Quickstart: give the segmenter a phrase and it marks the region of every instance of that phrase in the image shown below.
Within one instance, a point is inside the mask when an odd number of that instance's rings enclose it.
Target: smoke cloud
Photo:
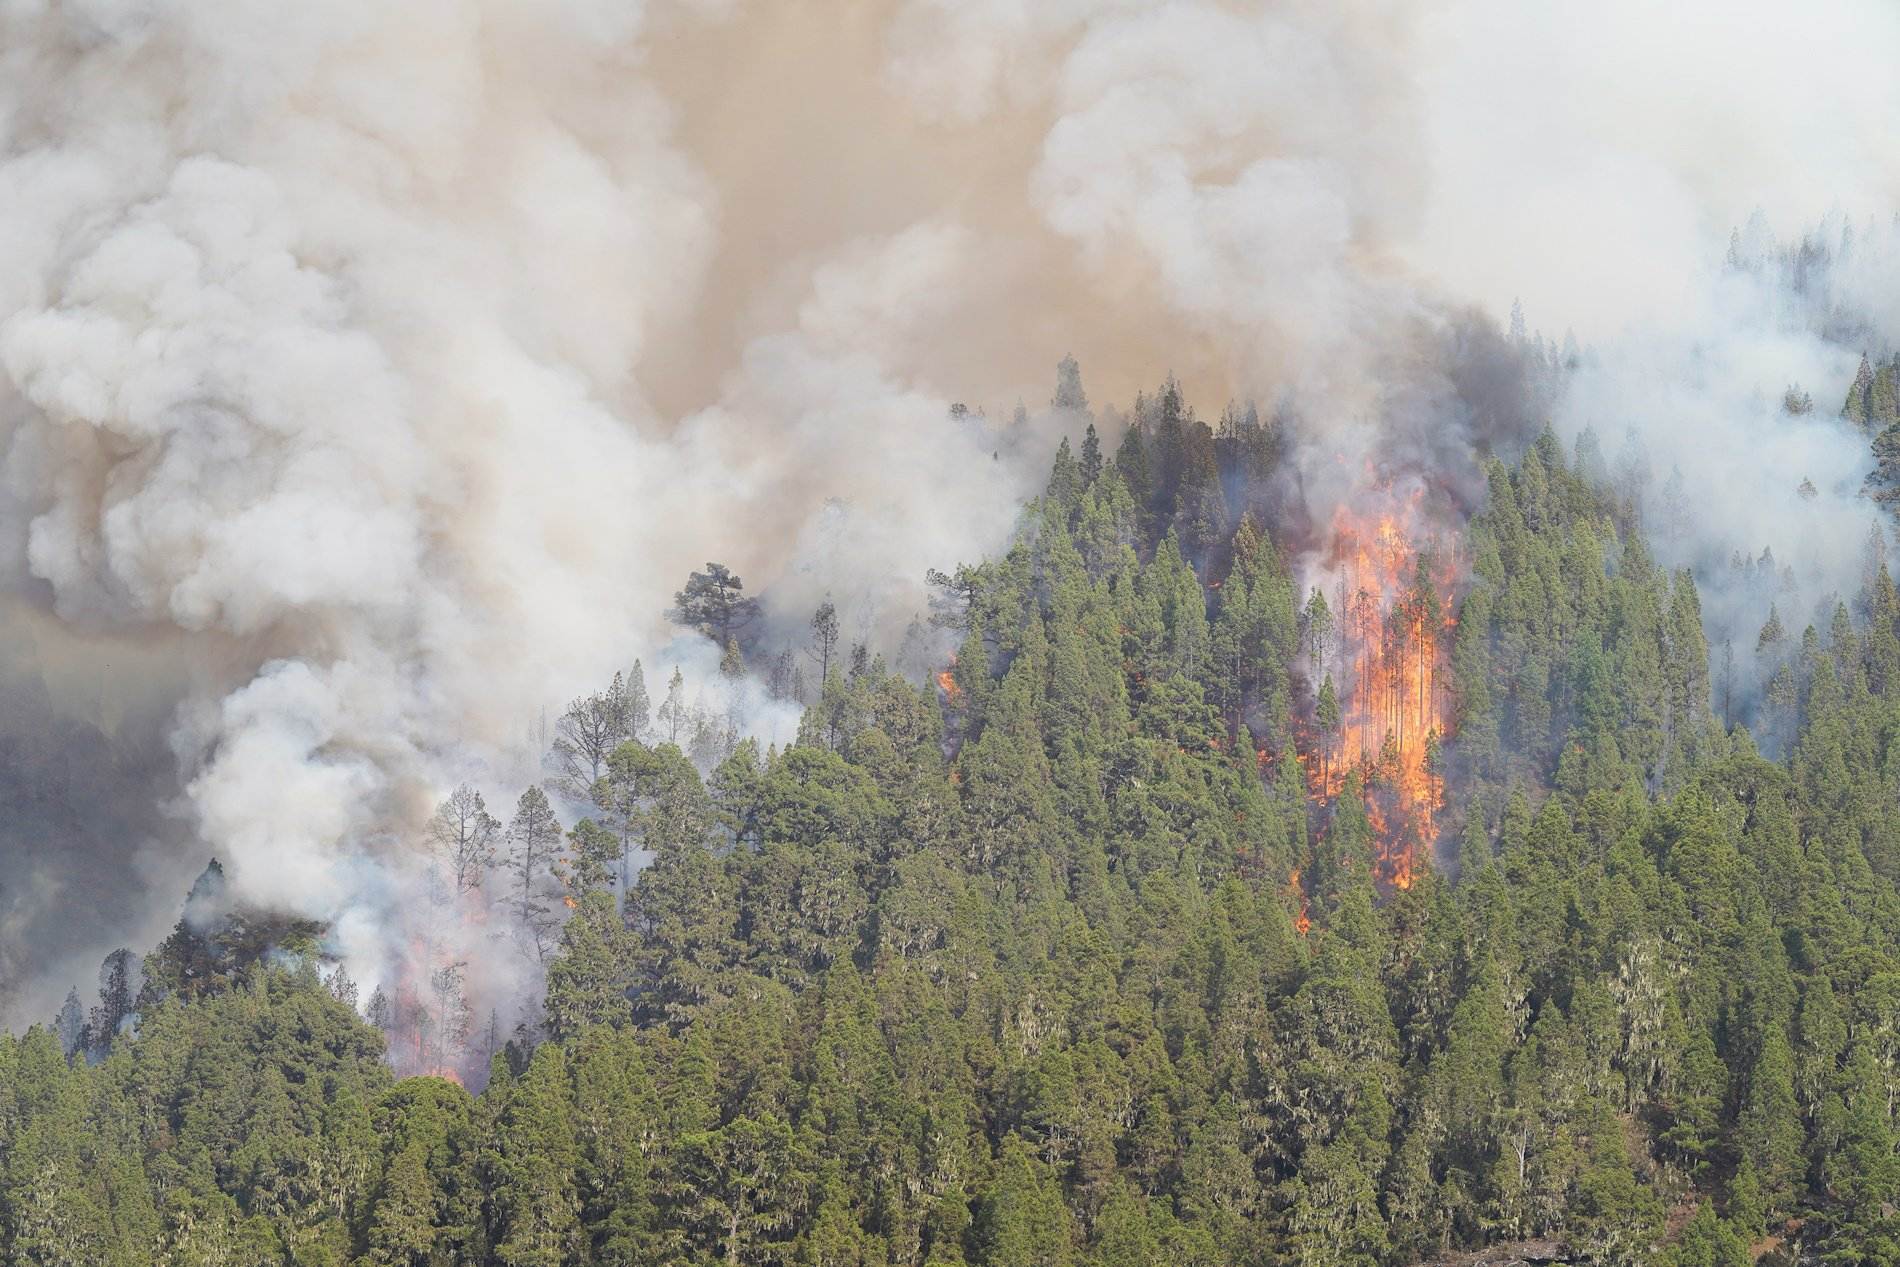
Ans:
[[[1468,481],[1471,449],[1542,424],[1642,439],[1661,488],[1671,464],[1735,491],[1690,527],[1684,560],[1770,545],[1786,562],[1832,568],[1866,532],[1864,441],[1826,421],[1860,353],[1769,274],[1724,270],[1727,231],[1759,205],[1784,225],[1888,213],[1900,166],[1868,121],[1896,116],[1900,87],[1882,64],[1900,21],[1886,5],[1599,7],[1578,16],[1484,0],[1435,3],[1026,0],[426,0],[401,6],[337,0],[287,9],[261,0],[0,0],[0,575],[9,621],[57,654],[7,653],[37,707],[9,712],[8,734],[88,734],[125,752],[85,831],[21,805],[1,836],[0,1006],[9,1022],[45,1013],[109,943],[149,939],[208,852],[225,859],[238,897],[324,919],[365,984],[400,971],[422,819],[447,786],[473,779],[500,810],[539,769],[530,735],[541,712],[643,657],[658,689],[673,664],[710,683],[717,651],[680,640],[661,614],[689,570],[717,557],[743,575],[777,629],[795,629],[829,592],[856,633],[889,643],[922,605],[921,576],[1000,545],[1068,420],[1042,410],[1056,359],[1073,351],[1095,400],[1125,400],[1172,369],[1204,408],[1247,395],[1297,417],[1307,501],[1322,509],[1404,461]],[[1481,356],[1514,294],[1551,330],[1574,326],[1588,350],[1557,397],[1491,373]],[[1844,268],[1836,294],[1869,342],[1892,342],[1895,294]],[[719,703],[781,741],[788,722],[743,686]],[[46,912],[109,889],[98,927],[74,934]],[[1797,379],[1821,406],[1803,429],[1781,427],[1775,403]],[[1816,499],[1783,486],[1808,472]]]

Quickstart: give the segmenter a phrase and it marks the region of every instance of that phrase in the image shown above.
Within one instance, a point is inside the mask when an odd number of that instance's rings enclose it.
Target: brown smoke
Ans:
[[[270,0],[68,0],[0,6],[0,442],[0,583],[82,665],[124,647],[158,648],[140,691],[173,698],[185,856],[223,855],[241,895],[326,918],[366,984],[394,969],[420,808],[463,777],[507,795],[537,772],[521,738],[538,711],[643,656],[663,674],[678,654],[660,612],[688,569],[719,557],[791,621],[829,590],[869,629],[899,627],[918,604],[920,575],[996,547],[1067,420],[1042,416],[1054,361],[1073,351],[1097,401],[1124,401],[1171,369],[1202,403],[1249,395],[1303,418],[1314,497],[1351,497],[1367,454],[1399,430],[1422,463],[1462,450],[1478,415],[1444,353],[1468,318],[1452,297],[1503,307],[1497,278],[1588,313],[1671,270],[1693,279],[1659,313],[1680,326],[1710,317],[1694,279],[1705,237],[1795,181],[1862,211],[1894,193],[1897,160],[1875,147],[1817,143],[1895,114],[1891,11],[1849,2],[1805,18],[1836,50],[1828,69],[1774,60],[1809,38],[1763,8],[1764,36],[1729,7],[1696,2],[1673,11],[1670,70],[1693,69],[1694,100],[1658,88],[1652,15],[1631,3],[1593,12],[1589,32],[1494,1],[1194,0],[332,0],[287,8]],[[109,713],[76,671],[43,673],[66,714]],[[1031,437],[946,419],[953,399],[1002,419],[1023,399]],[[177,866],[141,868],[167,909]],[[31,975],[35,1009],[75,973]]]

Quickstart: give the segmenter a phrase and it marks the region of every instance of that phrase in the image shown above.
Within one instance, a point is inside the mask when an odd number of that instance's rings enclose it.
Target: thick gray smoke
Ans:
[[[1492,1],[1224,0],[420,0],[416,3],[141,0],[0,0],[0,575],[17,623],[59,643],[59,671],[32,669],[51,711],[110,737],[120,717],[165,715],[174,764],[156,795],[144,733],[101,823],[151,821],[150,844],[112,828],[120,900],[78,941],[38,914],[104,884],[90,835],[19,809],[0,856],[13,904],[1,925],[14,1017],[43,1014],[104,944],[146,937],[208,851],[225,858],[240,896],[330,920],[354,973],[369,982],[401,970],[421,817],[449,785],[472,778],[499,809],[538,771],[521,738],[541,712],[641,657],[658,680],[687,652],[660,615],[689,569],[729,562],[787,626],[830,591],[862,630],[892,632],[921,605],[920,576],[998,545],[1063,420],[1032,416],[1029,436],[947,415],[953,399],[1002,417],[1047,398],[1051,365],[1073,350],[1097,400],[1125,400],[1172,368],[1202,402],[1239,394],[1291,405],[1306,426],[1311,498],[1349,498],[1392,415],[1434,455],[1456,452],[1479,411],[1448,387],[1471,369],[1443,363],[1473,301],[1497,312],[1520,292],[1546,326],[1572,325],[1600,353],[1560,411],[1615,439],[1638,426],[1656,463],[1752,437],[1738,379],[1702,382],[1709,357],[1837,399],[1850,356],[1755,328],[1703,299],[1731,226],[1759,205],[1803,223],[1837,203],[1862,216],[1894,199],[1900,166],[1868,121],[1896,117],[1900,88],[1885,66],[1900,20],[1874,2],[1739,15],[1733,5],[1601,6],[1576,16]],[[1859,518],[1852,439],[1817,426],[1783,461],[1813,473],[1832,525]],[[1813,504],[1767,500],[1747,532],[1827,556]]]

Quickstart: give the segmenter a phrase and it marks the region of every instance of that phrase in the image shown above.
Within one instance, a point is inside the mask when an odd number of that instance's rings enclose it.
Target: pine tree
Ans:
[[[437,808],[428,825],[431,846],[438,862],[458,894],[479,890],[496,859],[496,843],[502,824],[487,812],[482,795],[466,783],[457,787]]]
[[[1877,432],[1871,444],[1875,467],[1865,478],[1863,486],[1865,493],[1876,502],[1891,512],[1900,504],[1900,423],[1890,423]]]
[[[1085,488],[1092,486],[1101,478],[1104,462],[1101,444],[1095,425],[1091,422],[1086,427],[1081,445],[1079,459],[1079,471]]]
[[[137,962],[129,949],[118,949],[108,955],[102,963],[99,975],[99,1003],[92,1009],[87,1026],[93,1051],[101,1055],[110,1050],[113,1041],[127,1021],[133,1017],[139,987]]]
[[[642,742],[651,722],[651,704],[643,666],[640,660],[636,659],[626,681],[624,703],[626,730],[628,737],[637,742]]]
[[[555,724],[555,738],[550,755],[561,787],[572,797],[585,797],[604,773],[607,757],[620,743],[631,737],[631,717],[625,680],[617,673],[608,689],[573,700]]]
[[[1767,1029],[1750,1071],[1736,1125],[1737,1145],[1752,1163],[1766,1212],[1772,1215],[1787,1210],[1793,1202],[1802,1169],[1802,1133],[1794,1089],[1792,1054],[1784,1031],[1778,1023]]]
[[[482,1162],[493,1211],[494,1258],[507,1267],[561,1267],[576,1260],[581,1234],[575,1178],[577,1154],[565,1048],[555,1043],[539,1046],[522,1077],[508,1087],[494,1127],[493,1146],[483,1152]]]
[[[1320,587],[1314,586],[1302,613],[1303,635],[1312,663],[1312,678],[1330,680],[1326,672],[1326,660],[1334,640],[1334,616]]]
[[[1155,476],[1149,459],[1147,442],[1137,423],[1131,423],[1124,432],[1115,457],[1115,468],[1138,510],[1142,533],[1146,536],[1146,525],[1151,521],[1152,513],[1149,508],[1155,496]]]
[[[1321,682],[1315,707],[1315,722],[1322,740],[1322,748],[1320,754],[1322,785],[1330,787],[1335,747],[1342,720],[1341,708],[1331,675],[1327,675]]]
[[[326,988],[332,997],[352,1012],[357,1010],[359,999],[359,992],[357,984],[347,971],[346,966],[338,963],[326,982]]]
[[[1900,1157],[1896,1156],[1896,1138],[1875,1056],[1865,1044],[1857,1044],[1846,1064],[1842,1139],[1822,1160],[1822,1179],[1834,1199],[1824,1244],[1826,1261],[1849,1263],[1888,1263],[1900,1261]]]
[[[458,1068],[466,1056],[471,1027],[471,1020],[464,985],[467,963],[459,961],[438,966],[429,974],[429,986],[431,1005],[430,1037],[432,1048],[427,1057],[427,1062],[434,1071],[452,1071]]]
[[[1070,1217],[1052,1175],[1022,1139],[1012,1134],[1004,1140],[995,1176],[980,1199],[974,1232],[985,1267],[1064,1267],[1074,1261],[1074,1234]]]
[[[395,1024],[394,1008],[385,991],[379,985],[372,992],[365,1006],[365,1019],[371,1026],[386,1033],[393,1029]]]
[[[563,833],[545,794],[537,787],[530,787],[521,795],[507,832],[509,870],[513,912],[537,959],[545,959],[558,918],[550,904],[562,897],[554,868]]]
[[[820,685],[830,679],[833,658],[840,639],[840,627],[836,607],[828,596],[814,612],[810,622],[812,638],[806,653],[817,668]]]
[[[679,1219],[700,1253],[734,1264],[763,1264],[783,1260],[791,1235],[806,1208],[811,1181],[807,1159],[788,1124],[776,1119],[740,1117],[717,1129],[679,1138],[677,1172],[670,1196]]]
[[[1084,484],[1080,467],[1065,435],[1059,443],[1052,471],[1044,495],[1052,505],[1060,509],[1065,516],[1077,506]]]
[[[1672,1261],[1675,1267],[1750,1267],[1753,1261],[1748,1244],[1727,1222],[1717,1217],[1711,1204],[1705,1200],[1677,1236]]]
[[[573,1037],[592,1026],[625,1024],[633,1018],[628,992],[632,982],[628,966],[634,952],[610,895],[597,890],[586,892],[562,928],[560,951],[548,964],[545,1006],[548,1033],[558,1039]]]
[[[680,669],[676,666],[669,681],[667,697],[658,709],[657,720],[660,732],[666,743],[677,746],[690,723],[689,710],[684,694],[684,681]]]
[[[1867,425],[1872,429],[1883,430],[1900,420],[1900,393],[1896,389],[1896,372],[1893,363],[1881,364],[1876,370],[1873,382],[1868,391],[1868,410]]]
[[[1869,427],[1873,413],[1872,392],[1875,380],[1875,374],[1870,360],[1864,352],[1857,371],[1849,387],[1842,409],[1842,417],[1864,428]]]
[[[1785,632],[1780,620],[1777,605],[1771,603],[1768,619],[1764,623],[1758,635],[1756,647],[1758,656],[1770,657],[1779,655],[1782,644],[1785,638]]]
[[[692,573],[683,589],[675,595],[675,606],[669,613],[670,619],[697,630],[722,649],[731,643],[757,619],[760,613],[758,600],[743,596],[743,581],[725,565],[708,562],[705,571]]]
[[[1088,399],[1082,385],[1078,361],[1071,355],[1065,355],[1057,368],[1057,385],[1050,404],[1053,409],[1073,411],[1079,413],[1086,412],[1088,408]]]
[[[54,1027],[62,1052],[69,1057],[85,1045],[87,1037],[86,1014],[76,988],[70,990],[58,1014]]]

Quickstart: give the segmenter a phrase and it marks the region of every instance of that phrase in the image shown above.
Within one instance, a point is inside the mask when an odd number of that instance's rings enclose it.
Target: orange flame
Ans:
[[[959,706],[962,692],[954,677],[958,658],[953,654],[950,662],[950,666],[936,675],[936,681],[948,704],[953,707]]]
[[[479,1072],[481,1061],[470,1048],[467,1024],[475,999],[480,999],[481,982],[468,982],[455,931],[478,929],[488,921],[488,899],[479,886],[467,889],[432,887],[426,918],[413,930],[392,978],[382,983],[388,1007],[384,1027],[388,1038],[387,1055],[398,1076],[436,1076],[464,1085],[464,1075]],[[437,982],[438,973],[450,984],[445,987]]]
[[[1295,867],[1290,874],[1288,884],[1289,895],[1296,897],[1298,902],[1298,913],[1294,922],[1295,930],[1302,936],[1308,935],[1311,927],[1310,908],[1308,895],[1301,885],[1301,871]]]
[[[1340,794],[1349,770],[1359,769],[1374,840],[1374,870],[1379,880],[1397,889],[1411,888],[1436,836],[1436,818],[1444,803],[1444,782],[1433,758],[1447,732],[1444,685],[1449,631],[1456,626],[1448,603],[1440,597],[1453,579],[1448,573],[1421,578],[1421,557],[1410,529],[1418,514],[1422,493],[1374,518],[1363,518],[1343,507],[1336,512],[1326,562],[1336,580],[1335,643],[1323,666],[1338,690],[1339,724],[1335,734],[1320,733],[1316,718],[1300,727],[1298,759],[1312,796],[1329,802]]]

